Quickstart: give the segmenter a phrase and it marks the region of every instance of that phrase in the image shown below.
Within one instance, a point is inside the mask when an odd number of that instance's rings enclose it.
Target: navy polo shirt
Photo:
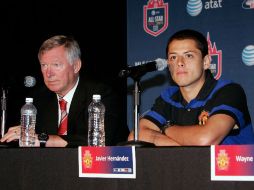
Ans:
[[[204,111],[208,113],[210,117],[215,114],[221,113],[226,114],[232,117],[236,122],[237,127],[231,130],[231,131],[223,140],[220,144],[254,144],[254,137],[253,130],[247,104],[246,96],[244,91],[240,85],[228,80],[215,80],[210,72],[207,72],[206,80],[204,84],[196,98],[190,101],[189,103],[185,101],[179,89],[179,87],[175,86],[171,86],[163,91],[160,96],[156,99],[155,103],[150,111],[143,116],[154,123],[160,128],[165,125],[167,121],[171,121],[177,125],[199,125],[199,117],[202,111]]]

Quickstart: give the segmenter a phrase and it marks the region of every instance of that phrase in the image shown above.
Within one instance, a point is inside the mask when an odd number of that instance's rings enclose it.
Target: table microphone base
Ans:
[[[119,146],[128,146],[143,147],[155,147],[155,144],[143,141],[136,140],[132,140],[132,141],[123,142],[116,144]]]

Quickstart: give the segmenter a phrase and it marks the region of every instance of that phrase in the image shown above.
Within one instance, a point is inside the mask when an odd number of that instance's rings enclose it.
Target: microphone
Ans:
[[[142,76],[148,72],[156,71],[156,70],[160,71],[164,70],[167,66],[167,61],[165,59],[157,58],[155,61],[149,62],[148,63],[136,66],[128,67],[125,69],[120,71],[119,73],[119,77],[123,78],[125,77],[129,77],[129,76],[133,78],[141,77]]]
[[[29,87],[27,88],[34,87],[36,85],[36,81],[35,77],[31,76],[26,76],[23,78],[22,76],[22,78],[18,76],[18,77],[9,76],[7,77],[6,77],[4,81],[1,84],[2,87],[6,89],[15,89],[25,87]]]
[[[24,86],[27,87],[34,87],[36,84],[36,79],[32,76],[26,76],[24,79]]]

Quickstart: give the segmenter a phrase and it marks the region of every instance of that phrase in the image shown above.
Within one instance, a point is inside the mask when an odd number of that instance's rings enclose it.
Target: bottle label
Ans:
[[[35,144],[35,131],[36,115],[22,115],[21,118],[21,133],[19,141],[19,146],[22,147],[33,147]]]
[[[104,114],[89,114],[89,123],[88,140],[88,145],[91,146],[105,146],[105,138],[104,121]]]

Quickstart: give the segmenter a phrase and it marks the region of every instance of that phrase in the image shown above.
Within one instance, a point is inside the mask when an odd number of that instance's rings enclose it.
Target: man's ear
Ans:
[[[81,67],[81,60],[76,60],[74,63],[74,73],[78,73],[80,71]]]
[[[203,59],[203,66],[204,70],[205,70],[209,69],[211,61],[211,59],[210,55],[206,55]]]

